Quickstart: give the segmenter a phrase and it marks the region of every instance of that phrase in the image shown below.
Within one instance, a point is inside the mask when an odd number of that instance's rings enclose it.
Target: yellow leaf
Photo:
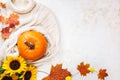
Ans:
[[[95,71],[94,67],[89,67],[91,68],[88,68],[90,72],[94,73],[93,72]]]
[[[67,80],[72,80],[72,77],[70,76],[68,76],[64,79]]]

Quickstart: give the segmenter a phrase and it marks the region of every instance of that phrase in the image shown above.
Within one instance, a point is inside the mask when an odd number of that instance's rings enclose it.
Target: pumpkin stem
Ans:
[[[34,49],[35,47],[34,43],[25,41],[25,43],[29,48],[30,49]]]

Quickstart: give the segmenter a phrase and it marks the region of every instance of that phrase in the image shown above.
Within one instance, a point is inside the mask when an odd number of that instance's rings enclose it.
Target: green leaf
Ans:
[[[22,80],[22,78],[17,79],[20,80]]]
[[[0,68],[0,74],[2,74],[5,70],[6,69]]]

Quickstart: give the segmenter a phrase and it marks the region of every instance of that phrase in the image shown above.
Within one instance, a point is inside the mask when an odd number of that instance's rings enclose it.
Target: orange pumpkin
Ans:
[[[17,44],[18,48],[18,50],[21,56],[25,58],[27,60],[35,60],[39,59],[43,57],[46,51],[47,47],[47,43],[46,39],[41,33],[34,31],[28,31],[23,33],[19,36]]]

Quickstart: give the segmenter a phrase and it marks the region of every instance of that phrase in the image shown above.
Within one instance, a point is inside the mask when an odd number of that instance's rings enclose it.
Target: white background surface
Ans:
[[[52,10],[56,16],[59,24],[59,26],[61,37],[61,47],[58,54],[54,56],[54,58],[50,61],[44,65],[39,68],[39,70],[44,71],[49,73],[50,67],[51,65],[55,65],[61,63],[62,63],[64,68],[66,68],[74,74],[78,72],[76,68],[79,63],[83,61],[86,63],[90,63],[96,70],[97,71],[101,68],[106,68],[109,75],[106,79],[107,80],[120,80],[120,72],[119,74],[120,68],[120,1],[118,0],[38,0],[40,3],[46,6]],[[98,80],[97,78],[97,74],[96,72],[92,74],[90,74],[86,77],[82,77],[78,74],[73,76],[73,80]],[[45,74],[40,72],[38,75],[38,80],[39,80],[45,76],[47,75]]]

